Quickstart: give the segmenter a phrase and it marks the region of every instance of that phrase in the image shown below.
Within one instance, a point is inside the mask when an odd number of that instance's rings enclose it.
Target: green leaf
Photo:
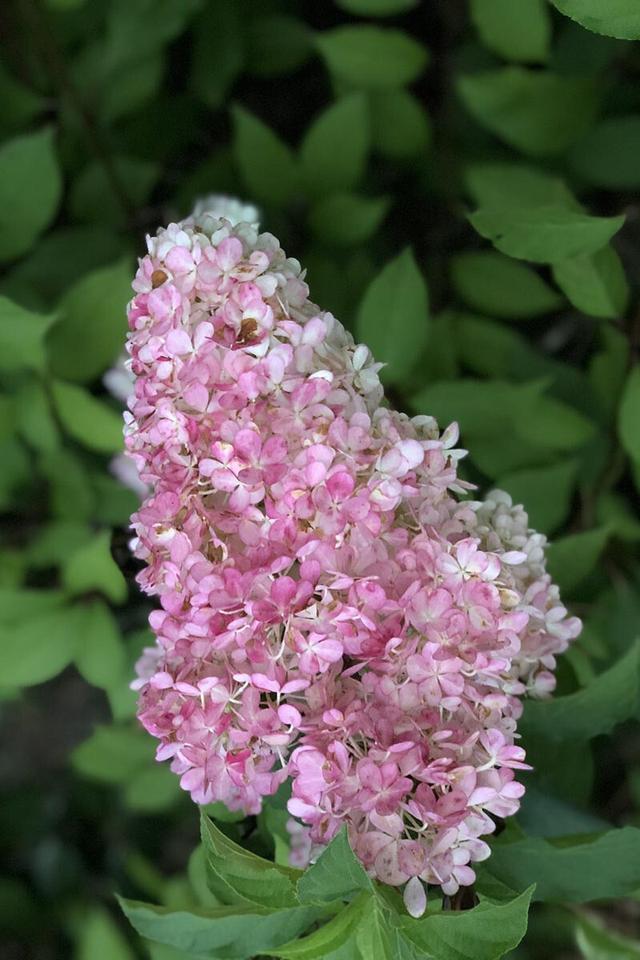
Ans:
[[[618,427],[619,436],[625,450],[635,463],[640,463],[640,365],[636,365],[630,372],[626,382],[619,410]]]
[[[131,265],[128,258],[117,263],[90,273],[75,284],[65,296],[60,306],[60,318],[50,331],[47,339],[52,369],[55,375],[62,378],[83,383],[89,383],[105,371],[116,359],[123,348],[127,328],[126,305],[131,296]]]
[[[3,624],[0,628],[0,644],[3,659],[2,684],[8,686],[28,686],[40,683],[58,674],[68,665],[73,656],[81,615],[76,607],[64,607],[31,616],[27,613],[25,617],[10,625]]]
[[[272,910],[254,905],[245,906],[237,904],[229,907],[215,907],[189,912],[121,899],[120,904],[129,920],[140,935],[199,956],[224,957],[234,960],[246,960],[259,954],[270,953],[280,945],[296,938],[322,914],[317,907],[297,907]]]
[[[58,520],[54,519],[41,527],[27,548],[26,555],[29,565],[37,569],[44,569],[57,566],[93,537],[93,531],[88,525],[77,520]]]
[[[389,912],[381,898],[376,895],[365,899],[363,915],[355,933],[356,945],[361,957],[371,960],[399,960],[407,955],[407,946],[391,926]]]
[[[484,902],[472,909],[458,912],[442,912],[427,916],[419,920],[403,917],[400,922],[400,928],[405,936],[429,957],[439,960],[496,960],[518,945],[526,932],[529,906],[535,887],[531,885],[524,893],[507,903],[495,904]]]
[[[245,819],[245,814],[241,811],[231,811],[221,802],[217,801],[200,807],[201,813],[213,819],[223,823],[237,823]]]
[[[75,220],[80,223],[85,222],[117,227],[125,224],[126,217],[120,203],[114,198],[110,179],[103,164],[94,159],[82,171],[74,183],[70,195],[70,209]],[[113,156],[112,161],[116,174],[124,185],[130,202],[137,207],[141,207],[146,203],[151,192],[160,175],[160,167],[157,162],[133,157],[121,156]],[[110,202],[105,202],[105,198],[112,198]]]
[[[488,315],[508,319],[517,319],[533,317],[553,311],[561,305],[562,300],[534,270],[497,253],[490,251],[461,253],[451,260],[453,286],[459,296],[470,306]]]
[[[133,811],[146,814],[162,812],[174,806],[180,798],[184,799],[185,795],[179,784],[179,779],[166,764],[155,763],[140,770],[126,783],[124,796],[127,807]]]
[[[595,253],[559,261],[553,265],[553,278],[574,306],[587,315],[606,318],[616,318],[623,315],[627,306],[630,293],[623,267],[618,255],[612,247],[606,246]]]
[[[632,941],[619,933],[607,929],[593,916],[582,914],[577,918],[576,927],[576,941],[584,960],[637,960],[640,956],[640,941],[636,940]]]
[[[91,478],[92,486],[95,494],[96,504],[92,514],[93,519],[98,523],[111,526],[118,526],[127,525],[131,514],[135,512],[139,505],[140,497],[132,489],[126,488],[113,477],[101,472],[94,472]]]
[[[125,659],[124,648],[119,628],[115,619],[109,608],[102,601],[96,600],[84,607],[83,611],[84,615],[78,637],[78,644],[75,656],[75,663],[80,673],[88,683],[105,689],[122,677],[125,667]]]
[[[630,718],[640,718],[640,641],[637,641],[621,659],[607,670],[595,677],[587,686],[576,692],[565,696],[557,696],[548,701],[528,701],[521,724],[525,737],[530,733],[542,735],[553,741],[568,739],[584,740],[613,731],[616,725]]]
[[[635,0],[551,0],[555,7],[562,13],[576,21],[587,29],[600,34],[620,39],[633,40],[640,39],[640,10]]]
[[[10,131],[23,129],[42,112],[46,105],[45,98],[25,86],[10,73],[3,63],[0,67],[0,101],[3,105],[2,116],[0,120],[3,138]]]
[[[603,527],[569,535],[551,544],[548,550],[548,564],[551,575],[558,583],[562,590],[571,591],[585,579],[594,569],[601,553],[611,535],[609,528]]]
[[[59,441],[59,432],[51,411],[49,399],[43,385],[37,380],[33,379],[24,383],[16,393],[16,406],[17,428],[27,443],[35,449],[44,453],[51,453],[57,449]]]
[[[279,908],[292,906],[297,903],[295,884],[301,871],[279,865],[255,855],[232,841],[215,826],[206,816],[201,815],[201,833],[207,867],[208,881],[212,892],[224,902],[240,904],[257,904],[263,907]]]
[[[618,539],[634,543],[640,542],[640,521],[633,512],[624,497],[617,493],[608,492],[600,495],[596,507],[596,518],[598,523],[608,525]]]
[[[548,461],[552,452],[567,452],[583,445],[593,434],[593,426],[574,409],[542,393],[544,382],[513,384],[497,380],[487,381],[466,379],[435,383],[411,397],[411,405],[415,412],[432,414],[443,426],[454,420],[460,423],[463,441],[466,437],[473,452],[473,459],[487,475],[497,477],[514,470]],[[504,436],[509,436],[509,444],[504,443]]]
[[[40,468],[48,483],[50,510],[55,517],[77,521],[90,517],[94,507],[94,498],[86,470],[81,460],[69,450],[61,449],[41,457]]]
[[[313,50],[313,34],[307,25],[301,20],[291,16],[277,14],[255,17],[250,20],[246,29],[247,52],[246,57],[246,69],[252,76],[270,78],[290,73],[300,68],[310,56]]]
[[[362,920],[365,904],[369,898],[363,893],[339,911],[335,917],[307,936],[283,945],[269,954],[287,960],[324,960],[343,947],[350,945],[355,946],[354,939],[355,932]]]
[[[529,344],[521,334],[501,323],[466,313],[457,314],[453,313],[452,318],[453,335],[458,356],[462,364],[475,374],[502,380],[512,380],[520,354],[526,358],[530,350]],[[451,384],[455,378],[451,376],[447,379]]]
[[[47,310],[56,305],[61,296],[87,272],[104,265],[113,263],[123,252],[123,242],[112,232],[97,226],[73,226],[54,230],[42,238],[30,254],[13,267],[4,284],[6,294],[24,305],[36,310]]]
[[[105,530],[93,537],[91,541],[79,547],[66,561],[62,570],[63,583],[71,595],[81,595],[96,590],[101,592],[114,603],[120,604],[125,602],[127,595],[127,585],[124,577],[111,554],[111,530]]]
[[[374,91],[370,97],[373,145],[381,154],[396,159],[419,158],[428,148],[431,136],[431,129],[428,115],[422,103],[413,94],[402,88]]]
[[[570,156],[570,162],[575,171],[590,184],[613,190],[633,190],[640,186],[640,171],[635,159],[640,152],[640,114],[607,117],[591,129],[588,133],[573,149]]]
[[[71,763],[74,769],[83,776],[102,783],[116,784],[129,782],[143,768],[149,768],[153,761],[153,743],[147,733],[137,726],[110,725],[112,726],[98,726],[90,737],[82,742],[71,754]]]
[[[521,163],[484,163],[471,164],[465,171],[465,183],[467,190],[479,206],[493,208],[512,208],[521,205],[526,207],[545,206],[549,205],[577,210],[581,209],[571,192],[560,178],[534,167]]]
[[[501,69],[461,76],[458,81],[458,91],[466,107],[479,123],[513,147],[536,158],[562,153],[588,129],[594,118],[598,102],[598,86],[592,78],[564,76],[517,67],[505,67]]]
[[[82,445],[99,453],[109,454],[121,452],[123,445],[121,416],[106,404],[92,396],[89,392],[79,386],[61,381],[54,381],[51,386],[54,405],[58,416],[63,426],[70,435]]]
[[[471,16],[481,38],[487,48],[507,60],[527,63],[547,61],[551,37],[551,22],[547,5],[545,0],[528,0],[524,3],[515,4],[510,0],[471,0]]]
[[[370,140],[369,119],[366,100],[362,94],[352,94],[331,105],[312,123],[301,144],[300,157],[303,177],[311,195],[322,195],[355,187],[361,179],[366,163]]]
[[[42,370],[45,362],[44,339],[47,330],[55,318],[51,316],[44,316],[25,309],[7,298],[0,296],[0,372],[9,372],[22,369]]]
[[[102,118],[111,123],[138,112],[156,95],[162,81],[165,67],[164,57],[158,53],[153,53],[146,57],[129,61],[125,69],[112,71],[107,82],[102,84],[100,112]],[[113,215],[120,221],[121,210],[104,211],[109,218]],[[126,183],[128,194],[132,185]],[[140,186],[136,183],[135,190],[139,190]],[[121,169],[121,176],[125,175]]]
[[[386,383],[401,383],[413,369],[429,339],[429,304],[427,287],[411,250],[407,248],[385,266],[370,284],[364,296],[357,314],[356,331],[357,337],[371,349],[376,360],[388,364],[383,373]]]
[[[123,66],[126,62],[144,58],[156,52],[182,32],[187,24],[203,4],[203,0],[183,0],[178,5],[172,0],[112,0],[108,6],[105,60],[113,67]]]
[[[537,206],[533,207],[491,207],[481,208],[469,217],[474,228],[484,237],[490,240],[498,250],[513,257],[541,263],[556,263],[568,258],[591,254],[602,248],[623,225],[624,215],[616,217],[594,217],[557,206]]]
[[[400,30],[360,24],[337,27],[317,35],[316,41],[318,49],[332,75],[337,79],[358,87],[368,89],[377,89],[402,86],[414,82],[427,65],[427,51],[419,42]]]
[[[28,251],[38,237],[50,223],[58,209],[62,188],[62,182],[53,143],[53,132],[50,127],[37,132],[17,137],[5,143],[0,150],[0,261],[10,260]]]
[[[15,623],[53,611],[63,606],[66,598],[62,592],[57,590],[16,589],[14,588],[0,587],[0,625]]]
[[[548,466],[512,472],[501,477],[497,483],[498,487],[505,490],[512,496],[514,503],[522,503],[528,513],[530,522],[534,529],[549,533],[553,532],[567,517],[577,478],[578,463],[575,459],[562,462]]]
[[[599,832],[610,828],[610,824],[605,820],[538,788],[527,782],[527,788],[518,813],[518,823],[527,835],[555,838],[570,834],[581,834]]]
[[[359,890],[372,890],[372,884],[360,862],[356,857],[349,844],[346,827],[344,827],[323,851],[317,861],[307,869],[297,882],[297,894],[301,903],[324,903],[347,898]]]
[[[618,402],[623,389],[626,373],[628,368],[629,344],[626,336],[611,325],[601,325],[599,329],[599,336],[602,348],[592,358],[588,372],[589,380],[597,396],[602,409],[606,412],[607,417],[614,416],[618,408]]]
[[[348,193],[337,193],[321,200],[312,208],[309,218],[310,227],[317,238],[336,247],[346,247],[358,245],[369,239],[378,228],[386,216],[389,206],[389,199],[385,197],[370,198]]]
[[[627,896],[640,886],[640,829],[625,827],[590,836],[569,837],[551,842],[541,838],[527,838],[509,843],[498,842],[493,845],[491,858],[479,873],[481,890],[485,872],[515,890],[521,890],[536,882],[534,901],[561,901],[578,902]]]
[[[108,960],[134,960],[134,953],[112,918],[103,909],[93,907],[88,916],[84,917],[79,925],[79,934],[75,956],[76,960]]]
[[[382,17],[395,15],[403,13],[417,6],[420,0],[336,0],[336,4],[344,10],[357,16],[363,16]]]
[[[267,204],[278,205],[286,204],[296,190],[298,177],[298,171],[296,162],[291,151],[269,127],[242,107],[236,105],[232,110],[234,126],[234,148],[236,160],[245,184],[253,196]]]
[[[217,109],[223,105],[230,89],[242,70],[245,63],[245,38],[241,25],[241,15],[237,0],[216,0],[215,4],[207,3],[195,22],[193,31],[194,43],[190,84],[196,95],[211,109]],[[211,48],[213,36],[216,40],[216,56],[212,57]]]

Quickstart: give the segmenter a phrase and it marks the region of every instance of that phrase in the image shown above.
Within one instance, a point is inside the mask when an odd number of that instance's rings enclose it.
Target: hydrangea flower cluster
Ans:
[[[418,916],[426,904],[424,884],[439,884],[447,895],[474,881],[473,864],[489,855],[482,837],[494,831],[494,819],[515,813],[524,789],[514,776],[527,766],[515,732],[523,694],[546,695],[553,687],[554,659],[579,632],[579,621],[568,617],[544,565],[544,537],[529,531],[526,513],[498,491],[482,503],[457,499],[471,487],[456,476],[458,430],[454,423],[442,433],[429,415],[410,418],[385,406],[376,363],[331,314],[312,304],[299,262],[286,257],[276,238],[247,221],[235,224],[204,209],[150,237],[135,279],[127,350],[136,385],[125,418],[126,447],[149,494],[133,519],[135,554],[147,564],[138,581],[161,605],[149,617],[157,642],[138,663],[139,718],[159,743],[157,758],[167,760],[197,804],[219,801],[253,815],[287,778],[291,779],[292,848],[300,863],[312,844],[326,844],[346,822],[352,847],[370,873],[388,885],[404,885],[408,910]]]

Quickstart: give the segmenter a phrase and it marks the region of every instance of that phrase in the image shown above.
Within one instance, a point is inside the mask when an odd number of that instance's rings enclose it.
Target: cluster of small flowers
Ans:
[[[569,619],[544,568],[544,538],[529,531],[526,514],[498,491],[482,504],[456,498],[471,487],[457,477],[456,425],[441,432],[431,416],[409,418],[384,406],[377,365],[364,345],[357,346],[335,317],[312,304],[299,262],[286,257],[276,238],[249,222],[235,223],[202,209],[150,237],[133,286],[128,349],[135,386],[125,418],[126,447],[150,492],[133,519],[135,554],[147,564],[138,582],[161,603],[149,619],[157,641],[138,663],[139,718],[159,743],[158,760],[167,760],[198,804],[220,801],[254,815],[286,779],[291,778],[290,814],[303,824],[292,831],[293,853],[301,862],[312,844],[326,844],[346,822],[352,846],[369,872],[387,884],[404,885],[408,911],[419,916],[426,902],[423,883],[437,885],[449,894],[474,881],[472,865],[490,853],[481,837],[494,830],[494,820],[516,812],[523,789],[513,771],[527,768],[523,749],[514,743],[524,693],[545,694],[553,687],[554,658],[579,631],[579,620]]]

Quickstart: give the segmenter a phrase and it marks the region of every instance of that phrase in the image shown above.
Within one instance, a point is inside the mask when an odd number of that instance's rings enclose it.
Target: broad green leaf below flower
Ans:
[[[280,866],[257,855],[235,843],[213,824],[209,818],[201,814],[201,833],[209,885],[213,893],[223,902],[245,904],[256,904],[261,907],[278,908],[294,906],[298,902],[295,887],[300,872],[292,868]]]
[[[283,945],[268,954],[287,960],[325,960],[325,958],[334,957],[340,949],[355,951],[355,936],[357,929],[362,922],[366,903],[371,897],[363,892],[318,929],[305,937]]]
[[[270,909],[256,905],[236,905],[188,911],[156,906],[131,900],[120,900],[123,911],[141,936],[204,957],[225,957],[231,960],[248,960],[258,954],[264,954],[302,934],[310,925],[323,916],[326,908],[311,906]]]
[[[372,883],[350,847],[346,830],[344,826],[337,835],[320,855],[317,861],[304,872],[297,882],[297,895],[301,903],[321,903],[344,899],[361,890],[371,890]]]
[[[471,910],[455,912],[441,912],[430,914],[418,920],[407,917],[402,918],[399,925],[403,935],[424,952],[431,960],[496,960],[517,946],[526,932],[529,906],[535,887],[532,885],[520,895],[508,902],[496,904],[485,901]]]

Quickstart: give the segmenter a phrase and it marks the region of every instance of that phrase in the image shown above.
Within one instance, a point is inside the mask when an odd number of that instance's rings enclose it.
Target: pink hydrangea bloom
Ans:
[[[579,632],[580,622],[568,616],[544,567],[544,538],[529,530],[526,514],[499,491],[481,503],[457,499],[470,488],[456,474],[458,429],[454,423],[442,433],[429,415],[411,418],[385,407],[376,364],[365,346],[357,346],[336,318],[312,304],[300,264],[285,255],[275,237],[203,211],[157,232],[140,264],[129,309],[129,363],[136,382],[125,418],[126,447],[150,493],[133,519],[135,554],[147,564],[138,581],[160,603],[149,619],[158,643],[138,663],[139,718],[159,743],[158,760],[167,760],[197,804],[219,801],[253,815],[286,778],[291,778],[294,854],[298,863],[347,824],[352,846],[369,872],[387,884],[405,885],[407,907],[414,915],[424,910],[423,883],[440,885],[448,895],[474,881],[473,863],[486,858],[494,820],[515,813],[524,789],[515,776],[527,765],[515,731],[523,694],[544,695],[551,690],[554,659]]]

